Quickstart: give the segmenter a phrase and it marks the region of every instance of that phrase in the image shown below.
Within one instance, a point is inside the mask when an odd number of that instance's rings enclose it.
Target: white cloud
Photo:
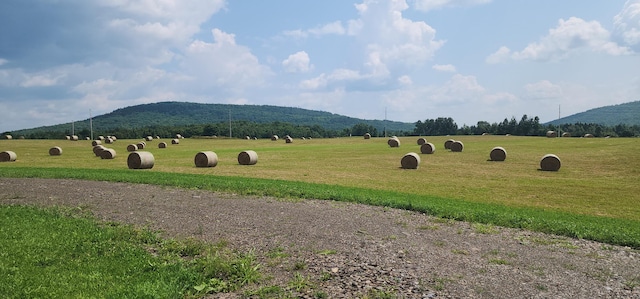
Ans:
[[[524,97],[534,99],[552,99],[559,98],[563,97],[563,92],[562,88],[558,85],[556,85],[547,80],[544,80],[534,83],[527,84],[523,87],[526,93]]]
[[[283,35],[288,36],[299,38],[306,38],[311,35],[315,36],[332,35],[330,34],[337,35],[343,35],[347,33],[347,29],[343,26],[341,21],[337,21],[320,26],[306,30],[299,29],[293,30],[288,30],[283,33]]]
[[[310,59],[308,54],[304,51],[300,51],[295,53],[288,56],[288,58],[281,62],[286,72],[307,72],[314,68],[310,63]]]
[[[487,4],[492,2],[492,0],[415,0],[415,9],[422,11],[429,11],[443,8],[447,7],[468,6]]]
[[[614,17],[614,33],[626,44],[638,51],[640,51],[640,0],[628,0],[621,12]]]
[[[487,57],[486,61],[490,63],[495,63],[503,61],[507,56],[512,59],[517,60],[532,60],[537,61],[560,60],[577,51],[588,51],[605,53],[609,55],[616,56],[630,54],[629,48],[620,46],[611,40],[611,34],[596,21],[592,21],[588,22],[576,17],[572,17],[567,20],[560,19],[557,27],[549,30],[549,34],[538,41],[530,44],[521,51],[515,52],[511,52],[507,47],[502,47],[496,52]]]
[[[8,63],[8,60],[0,58],[0,66],[4,65],[4,64]]]
[[[235,39],[235,35],[224,32],[216,28],[211,31],[213,38],[213,43],[197,40],[193,41],[186,49],[184,59],[181,65],[183,71],[193,79],[193,85],[190,87],[200,90],[222,89],[241,94],[246,87],[254,86],[261,86],[272,73],[268,68],[259,63],[258,58],[252,54],[250,48],[236,44]]]
[[[404,86],[408,86],[413,84],[413,82],[410,76],[404,75],[402,76],[400,76],[397,80],[400,85]]]
[[[450,64],[443,65],[437,64],[432,66],[432,69],[439,71],[446,72],[456,72],[456,67]]]
[[[510,59],[511,51],[510,49],[504,46],[501,46],[497,51],[490,55],[485,59],[485,62],[492,64],[494,64],[504,62]]]
[[[354,81],[362,79],[366,79],[368,77],[362,75],[358,72],[354,70],[346,69],[335,69],[332,73],[328,75],[324,73],[314,78],[302,81],[298,86],[303,89],[308,90],[322,89],[332,84],[337,83],[343,83],[346,81]]]

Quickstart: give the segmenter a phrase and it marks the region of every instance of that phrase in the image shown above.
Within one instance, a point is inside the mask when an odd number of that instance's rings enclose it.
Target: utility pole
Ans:
[[[385,107],[385,111],[384,124],[384,137],[387,137],[386,123],[387,121],[387,107]]]
[[[93,132],[92,117],[92,112],[90,108],[90,130],[91,140],[94,140],[93,136]]]
[[[229,109],[229,138],[232,138],[232,133],[231,118],[231,109]]]

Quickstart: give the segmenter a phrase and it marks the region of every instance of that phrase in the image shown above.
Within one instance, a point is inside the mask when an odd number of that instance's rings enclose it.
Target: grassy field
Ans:
[[[140,140],[120,140],[109,146],[119,153],[115,160],[102,160],[93,155],[90,141],[42,140],[0,140],[0,151],[11,150],[19,156],[16,162],[0,163],[0,176],[17,177],[27,176],[64,177],[152,183],[254,194],[357,201],[420,210],[445,217],[539,230],[636,247],[640,246],[640,151],[640,138],[555,138],[503,136],[453,136],[466,145],[462,153],[447,152],[442,145],[449,137],[437,136],[426,139],[437,146],[433,155],[421,155],[421,164],[418,170],[400,170],[400,159],[408,152],[420,152],[416,137],[400,137],[400,148],[390,148],[382,137],[366,140],[361,137],[305,140],[297,139],[289,145],[283,141],[226,139],[182,139],[178,145],[159,150],[157,140],[149,141],[146,150],[155,155],[155,167],[150,170],[128,170],[126,145]],[[215,168],[196,168],[193,160],[196,153],[205,150],[216,151],[220,161]],[[549,153],[559,155],[563,167],[557,172],[538,171],[540,158]],[[238,165],[237,154],[245,149],[258,152],[258,164],[249,166]],[[505,162],[489,162],[489,151],[496,146],[503,146],[508,154]],[[56,145],[63,149],[62,156],[48,156],[48,149]]]

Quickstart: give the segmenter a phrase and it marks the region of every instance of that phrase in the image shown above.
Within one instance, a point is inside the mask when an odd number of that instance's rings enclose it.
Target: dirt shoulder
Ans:
[[[253,250],[260,259],[263,271],[269,278],[264,284],[286,286],[297,276],[305,278],[310,285],[298,294],[304,298],[314,298],[314,294],[326,294],[328,298],[375,298],[376,294],[393,294],[400,298],[640,298],[640,252],[628,248],[525,231],[443,220],[419,213],[380,207],[320,200],[283,201],[272,198],[256,198],[203,191],[134,184],[68,180],[0,178],[0,203],[76,207],[90,210],[98,219],[150,227],[172,237],[194,237],[211,242],[227,241],[230,247],[243,251]],[[218,297],[235,298],[237,294],[225,294]],[[276,257],[272,253],[281,251],[287,255]]]

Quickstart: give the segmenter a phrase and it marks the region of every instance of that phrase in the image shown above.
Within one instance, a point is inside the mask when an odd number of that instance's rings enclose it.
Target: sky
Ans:
[[[356,0],[301,1],[297,0],[250,1],[222,0],[1,0],[0,5],[0,132],[78,121],[128,106],[165,101],[286,106],[317,110],[365,119],[385,119],[405,122],[450,117],[459,125],[475,125],[478,121],[499,122],[505,119],[538,116],[542,123],[594,108],[640,100],[640,0]]]

